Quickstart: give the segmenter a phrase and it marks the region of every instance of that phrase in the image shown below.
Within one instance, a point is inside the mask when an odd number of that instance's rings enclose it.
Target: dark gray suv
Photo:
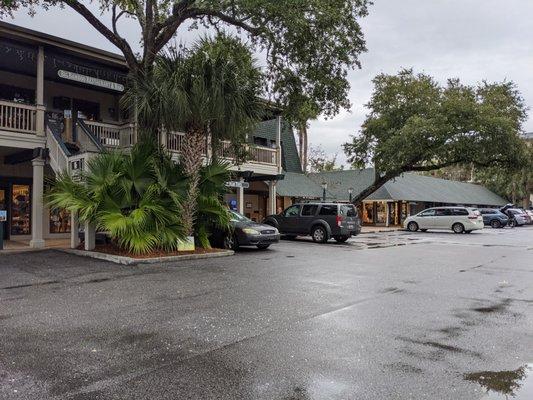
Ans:
[[[279,214],[267,216],[263,223],[276,227],[281,233],[287,237],[305,236],[310,235],[315,242],[326,243],[331,237],[340,243],[347,241],[352,235],[357,235],[361,229],[360,222],[355,206],[351,204],[335,203],[303,203],[292,205]]]

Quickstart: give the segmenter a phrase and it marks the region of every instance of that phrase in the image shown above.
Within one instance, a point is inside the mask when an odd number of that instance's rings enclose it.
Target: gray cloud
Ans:
[[[416,70],[430,74],[442,82],[451,77],[457,77],[466,83],[474,84],[484,79],[491,81],[512,80],[517,84],[528,104],[533,104],[533,30],[530,25],[533,12],[533,0],[375,0],[368,17],[362,21],[363,28],[367,42],[368,52],[362,56],[362,69],[350,72],[349,76],[351,84],[350,98],[353,106],[350,112],[343,112],[331,120],[320,120],[311,122],[310,133],[310,144],[322,145],[329,154],[339,153],[338,161],[345,162],[340,145],[358,131],[366,112],[364,105],[369,99],[372,89],[371,79],[378,73],[395,73],[403,67],[412,67]],[[106,39],[88,25],[78,16],[67,10],[54,9],[48,12],[40,12],[33,19],[22,12],[17,13],[14,23],[34,29],[113,51],[117,51]],[[121,31],[130,42],[138,43],[139,32],[135,22],[130,20],[122,24]],[[179,34],[180,40],[187,42],[199,34],[182,29]],[[533,131],[533,117],[525,125],[526,130]]]

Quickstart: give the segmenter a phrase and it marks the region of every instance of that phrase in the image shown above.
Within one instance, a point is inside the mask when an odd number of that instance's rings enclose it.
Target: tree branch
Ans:
[[[121,50],[126,59],[126,61],[130,69],[136,70],[138,67],[138,62],[130,46],[127,41],[111,30],[106,26],[88,9],[82,4],[75,0],[68,0],[64,2],[71,8],[83,17],[99,32],[118,48]]]
[[[260,34],[264,31],[257,27],[251,25],[246,22],[250,18],[239,19],[221,12],[213,10],[199,9],[195,9],[194,11],[197,16],[202,17],[212,17],[217,18],[222,21],[235,26],[243,29],[255,36]]]

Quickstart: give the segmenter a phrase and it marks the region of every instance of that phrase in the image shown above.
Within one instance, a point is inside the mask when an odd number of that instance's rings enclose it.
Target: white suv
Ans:
[[[474,230],[481,230],[484,226],[483,219],[480,212],[477,209],[465,207],[436,207],[427,209],[413,216],[408,217],[404,223],[404,227],[413,232],[420,230],[424,232],[430,229],[436,229],[451,230],[457,234],[465,232],[470,233]]]

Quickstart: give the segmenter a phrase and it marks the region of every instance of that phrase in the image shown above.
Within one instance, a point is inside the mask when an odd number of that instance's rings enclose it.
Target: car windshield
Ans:
[[[243,215],[235,211],[231,210],[230,211],[231,222],[249,222],[252,221]]]

